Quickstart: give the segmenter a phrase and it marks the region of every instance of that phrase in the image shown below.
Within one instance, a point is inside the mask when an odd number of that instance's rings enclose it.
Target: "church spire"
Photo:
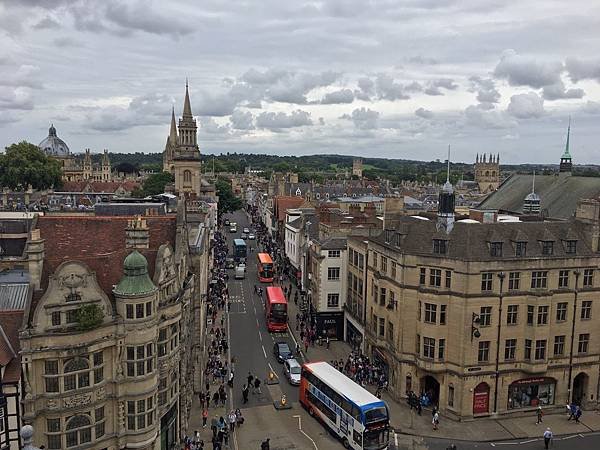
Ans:
[[[188,82],[187,77],[186,79],[186,90],[185,94],[184,107],[182,116],[185,117],[191,117],[192,115],[191,106],[189,97]]]
[[[571,121],[571,117],[569,116],[568,130],[567,135],[566,143],[564,152],[562,156],[562,158],[571,158],[569,146],[570,142],[570,131]]]
[[[172,109],[172,117],[171,122],[170,133],[169,138],[172,144],[175,145],[177,144],[178,136],[177,132],[177,128],[174,111],[174,106]]]
[[[570,152],[570,134],[571,118],[569,115],[569,120],[567,136],[565,147],[565,149],[561,157],[560,161],[559,172],[562,173],[571,173],[572,169],[572,158]]]

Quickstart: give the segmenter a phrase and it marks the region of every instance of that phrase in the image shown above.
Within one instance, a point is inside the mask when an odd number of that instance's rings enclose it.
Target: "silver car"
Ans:
[[[299,363],[298,363],[296,359],[286,359],[283,364],[283,368],[285,375],[289,382],[293,385],[299,385],[301,377],[301,367]]]

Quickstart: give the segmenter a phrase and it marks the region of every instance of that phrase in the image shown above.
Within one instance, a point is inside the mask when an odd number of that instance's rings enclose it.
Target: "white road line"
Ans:
[[[394,443],[396,448],[398,448],[398,437],[395,431],[394,432]]]
[[[262,342],[262,332],[261,334],[260,329],[258,332],[260,341]]]
[[[272,366],[270,362],[268,362],[268,367],[270,368],[271,372],[275,373],[275,371]]]
[[[264,346],[261,345],[263,353],[265,357],[266,359],[267,357],[266,352]]]
[[[295,415],[291,417],[293,417],[298,419],[298,423],[299,431],[309,439],[312,443],[315,449],[316,450],[318,450],[317,444],[315,442],[309,435],[302,430],[301,420],[301,416],[299,415]]]

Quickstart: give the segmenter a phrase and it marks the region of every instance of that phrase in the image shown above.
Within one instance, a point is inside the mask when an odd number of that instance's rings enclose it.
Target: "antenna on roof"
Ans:
[[[532,193],[535,193],[535,171],[534,169],[533,174],[532,189]]]
[[[450,168],[450,144],[448,144],[448,149],[447,166],[447,182],[449,182]]]

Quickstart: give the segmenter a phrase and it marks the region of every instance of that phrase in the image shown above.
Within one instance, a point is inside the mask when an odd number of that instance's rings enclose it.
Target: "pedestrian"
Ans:
[[[536,425],[539,424],[543,422],[542,418],[543,416],[543,412],[541,406],[538,406],[537,410],[536,411],[537,420]]]
[[[326,336],[326,348],[329,349],[330,347],[330,341],[329,336]]]
[[[549,447],[549,445],[553,437],[553,434],[549,426],[543,434],[545,449],[547,450]]]
[[[438,414],[437,410],[433,416],[432,422],[433,426],[433,430],[438,430],[439,420],[439,412]]]
[[[211,420],[211,429],[213,434],[213,438],[215,438],[217,434],[218,428],[218,417],[215,415]]]
[[[267,438],[266,440],[261,443],[261,450],[270,450],[270,438]]]
[[[570,420],[571,418],[572,413],[571,412],[571,407],[569,403],[567,403],[566,406],[567,416],[567,420]]]
[[[578,423],[579,423],[580,418],[582,414],[582,409],[578,405],[577,410],[575,413],[575,422]]]
[[[231,433],[232,432],[234,431],[237,418],[234,410],[231,410],[228,417],[230,429]]]
[[[204,407],[202,412],[203,428],[206,428],[206,426],[208,415],[208,408],[206,407]]]
[[[261,385],[261,381],[257,376],[254,381],[255,393],[262,394],[260,386]]]
[[[243,404],[245,404],[248,402],[248,398],[249,388],[247,384],[244,384],[242,390],[243,400]]]

